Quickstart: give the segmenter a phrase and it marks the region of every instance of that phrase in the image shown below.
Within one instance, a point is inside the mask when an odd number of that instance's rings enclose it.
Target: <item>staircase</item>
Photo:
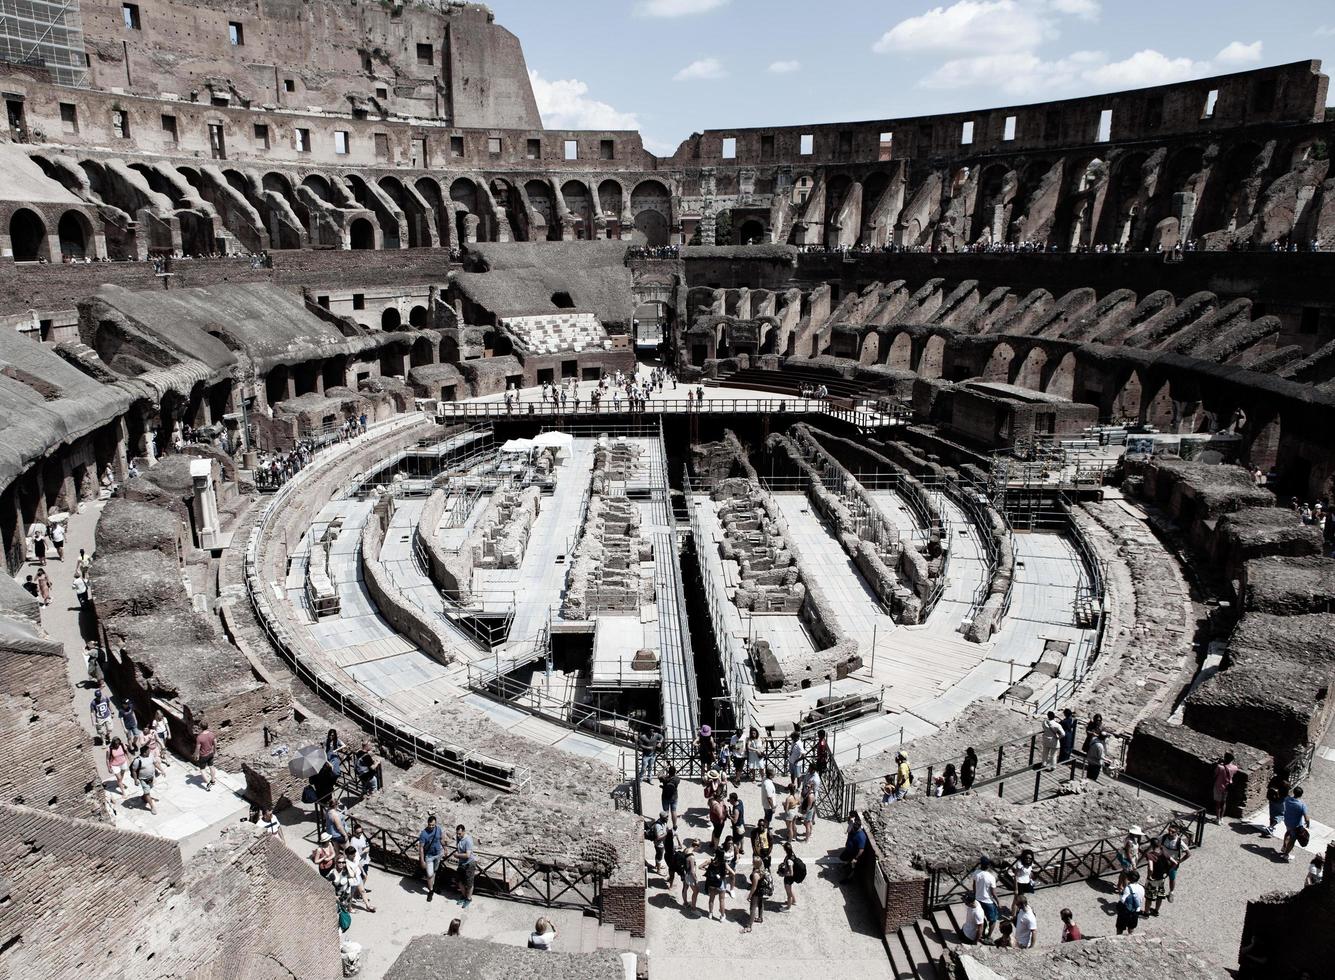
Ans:
[[[960,904],[952,907],[932,911],[926,918],[921,918],[885,937],[893,976],[897,980],[942,980],[944,973],[939,967],[949,945],[956,945],[961,939],[959,924],[964,906]]]
[[[646,955],[646,939],[633,937],[628,931],[621,929],[610,923],[601,922],[597,914],[590,912],[582,915],[578,943],[577,952],[589,953],[601,950],[609,950],[635,953],[637,960],[637,972],[643,975],[647,964]],[[557,948],[570,949],[563,944]]]

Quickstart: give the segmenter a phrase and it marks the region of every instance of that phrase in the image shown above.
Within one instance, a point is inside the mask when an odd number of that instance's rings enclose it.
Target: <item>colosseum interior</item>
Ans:
[[[450,0],[2,0],[0,78],[8,124],[0,143],[0,541],[9,573],[0,594],[0,977],[670,978],[785,970],[925,980],[1323,977],[1331,974],[1334,837],[1335,526],[1335,305],[1328,245],[1335,237],[1326,77],[1312,60],[1097,96],[879,121],[698,131],[667,156],[647,152],[639,132],[545,129],[519,41],[486,6]],[[1000,924],[977,943],[970,895],[996,870]],[[1065,907],[1085,938],[1061,943]],[[1283,831],[1306,799],[1311,826]]]

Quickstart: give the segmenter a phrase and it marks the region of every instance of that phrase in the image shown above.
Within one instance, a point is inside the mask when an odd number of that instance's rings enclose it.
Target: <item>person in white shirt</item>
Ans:
[[[1134,933],[1140,917],[1145,908],[1146,896],[1144,889],[1139,883],[1140,873],[1133,869],[1127,875],[1127,882],[1119,896],[1116,920],[1116,934]]]
[[[996,893],[997,878],[990,868],[990,860],[986,857],[981,857],[972,876],[973,880],[975,897],[982,909],[987,921],[984,931],[984,939],[989,938],[999,918],[998,900]]]
[[[536,921],[533,933],[529,937],[528,948],[549,952],[553,949],[557,934],[557,930],[550,920],[545,917],[541,917]]]
[[[773,777],[773,772],[770,768],[766,767],[763,781],[761,785],[761,804],[767,824],[772,822],[775,809],[777,792]]]
[[[1041,733],[1042,751],[1041,767],[1050,771],[1055,768],[1054,760],[1064,733],[1061,724],[1057,719],[1055,712],[1049,711]]]
[[[1016,903],[1016,909],[1014,918],[1015,926],[1015,940],[1017,948],[1023,949],[1032,948],[1036,942],[1036,934],[1038,926],[1037,919],[1030,905],[1028,895],[1018,895]]]
[[[961,928],[965,944],[977,944],[984,933],[987,922],[985,914],[973,893],[966,893],[965,898],[965,907],[964,919]]]
[[[1036,870],[1036,862],[1034,852],[1030,849],[1024,849],[1012,864],[1010,869],[1015,885],[1012,908],[1012,917],[1017,914],[1020,904],[1020,898],[1033,893],[1035,889],[1033,881]]]

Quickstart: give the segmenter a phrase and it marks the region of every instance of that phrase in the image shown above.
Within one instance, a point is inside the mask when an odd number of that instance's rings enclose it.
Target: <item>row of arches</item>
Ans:
[[[8,227],[10,247],[14,260],[19,262],[77,260],[95,257],[95,234],[91,221],[83,212],[73,209],[64,211],[55,222],[55,237],[53,241],[46,218],[31,208],[18,208],[11,214]]]

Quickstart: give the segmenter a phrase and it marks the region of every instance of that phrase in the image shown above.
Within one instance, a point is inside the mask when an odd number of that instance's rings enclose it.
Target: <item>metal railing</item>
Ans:
[[[475,851],[476,871],[474,887],[477,892],[515,901],[528,902],[548,907],[570,908],[597,912],[601,917],[604,876],[596,871],[564,868],[565,861],[554,858],[548,861]],[[368,828],[371,861],[385,870],[411,876],[420,874],[417,836],[393,835],[382,828]],[[457,868],[443,861],[438,876],[453,878],[457,873]],[[443,845],[450,848],[451,842],[447,839]]]
[[[708,398],[703,400],[649,398],[643,410],[633,411],[627,403],[616,405],[607,397],[596,404],[583,400],[578,407],[555,405],[549,402],[531,401],[508,407],[504,401],[464,402],[438,402],[436,414],[439,419],[473,418],[490,418],[563,417],[573,419],[600,416],[628,416],[652,414],[692,414],[715,415],[738,414],[823,414],[848,422],[860,429],[870,429],[897,424],[895,418],[844,400],[794,397],[756,398]]]
[[[633,749],[637,733],[644,730],[661,731],[660,726],[647,721],[576,700],[573,691],[565,698],[554,697],[541,689],[495,672],[492,667],[470,663],[467,667],[467,685],[469,689],[490,699],[572,729],[588,731],[607,741]]]
[[[296,676],[321,698],[368,731],[378,743],[414,760],[425,762],[475,782],[511,792],[520,788],[532,777],[529,768],[495,760],[453,744],[392,716],[368,694],[349,694],[343,681],[332,675],[325,665],[299,651],[300,643],[278,615],[268,591],[268,583],[261,579],[261,545],[268,537],[274,518],[291,496],[331,462],[347,453],[337,451],[339,446],[361,446],[361,442],[339,444],[323,451],[265,502],[262,513],[254,525],[246,547],[245,574],[247,589],[256,619],[277,652]],[[370,428],[375,435],[387,434],[417,423],[421,416],[400,416]]]

